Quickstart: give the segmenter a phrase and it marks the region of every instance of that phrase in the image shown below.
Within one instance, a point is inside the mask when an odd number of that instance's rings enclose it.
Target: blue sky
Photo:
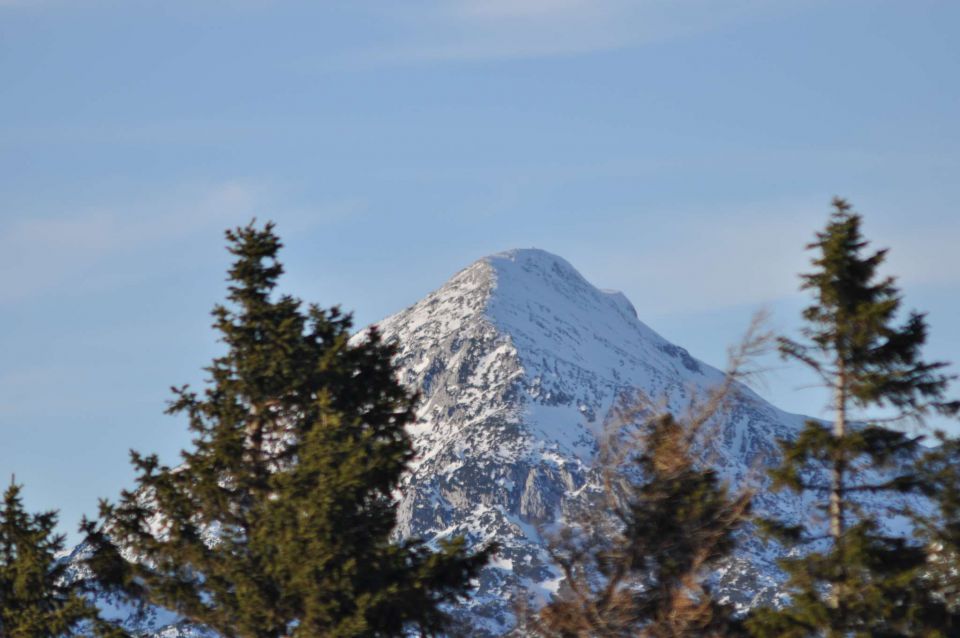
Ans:
[[[291,2],[264,0],[0,0],[0,477],[16,472],[32,508],[60,507],[64,532],[131,481],[126,450],[156,451],[171,462],[188,439],[182,422],[162,414],[170,385],[202,380],[201,368],[217,350],[208,312],[224,293],[223,229],[256,217],[276,220],[287,245],[285,289],[307,300],[354,309],[359,323],[372,322],[413,302],[472,260],[501,249],[535,246],[563,255],[596,285],[624,290],[646,323],[701,358],[718,365],[757,307],[770,308],[774,329],[791,331],[804,300],[796,294],[797,274],[807,266],[802,247],[824,223],[832,195],[846,195],[866,217],[865,233],[879,246],[891,246],[890,272],[899,276],[909,305],[930,311],[930,357],[960,362],[960,213],[960,40],[960,3],[923,1],[467,0],[384,2]],[[819,414],[823,401],[796,370],[774,363],[762,392],[785,409]]]

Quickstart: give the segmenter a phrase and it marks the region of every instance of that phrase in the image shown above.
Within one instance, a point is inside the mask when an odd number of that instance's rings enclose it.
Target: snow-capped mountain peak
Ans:
[[[517,249],[479,259],[417,303],[377,324],[386,338],[397,341],[401,380],[421,393],[420,421],[412,430],[418,457],[402,493],[398,534],[433,539],[462,534],[476,542],[496,540],[502,549],[497,563],[485,571],[478,594],[465,613],[494,636],[510,626],[511,596],[517,589],[554,592],[560,578],[546,556],[539,528],[562,517],[564,503],[596,478],[595,456],[602,427],[616,402],[625,395],[638,392],[672,409],[682,410],[694,396],[721,382],[723,375],[657,334],[639,319],[635,308],[623,294],[592,286],[568,261],[540,249]],[[776,439],[797,430],[803,418],[778,411],[745,388],[720,426],[712,457],[733,483],[753,474],[756,463],[775,454]],[[765,504],[775,509],[784,504],[779,501]]]

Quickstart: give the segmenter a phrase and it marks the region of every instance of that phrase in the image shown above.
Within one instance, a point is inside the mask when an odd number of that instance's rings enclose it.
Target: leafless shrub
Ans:
[[[731,350],[724,381],[699,396],[695,395],[681,415],[673,416],[664,402],[658,405],[645,396],[624,397],[610,414],[597,458],[600,474],[599,486],[581,503],[570,508],[560,528],[548,534],[550,556],[565,578],[555,598],[537,611],[524,598],[518,605],[518,635],[567,638],[664,638],[729,636],[741,634],[731,609],[715,600],[708,584],[710,572],[733,550],[735,533],[749,516],[752,491],[745,487],[732,494],[698,451],[707,449],[716,429],[745,381],[760,372],[753,364],[772,340],[763,329],[764,316],[757,315],[740,344]]]

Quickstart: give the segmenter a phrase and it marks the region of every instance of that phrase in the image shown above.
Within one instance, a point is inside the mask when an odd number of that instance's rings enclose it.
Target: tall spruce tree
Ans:
[[[34,514],[25,511],[20,494],[22,487],[12,482],[3,497],[3,505],[0,511],[0,636],[7,638],[59,638],[84,635],[120,636],[119,631],[100,621],[98,609],[84,595],[82,582],[69,576],[67,572],[68,564],[56,556],[64,550],[64,536],[55,533],[57,514],[51,511]]]
[[[392,361],[395,352],[373,329],[360,342],[350,343],[351,316],[311,306],[305,311],[297,299],[273,293],[283,269],[276,256],[282,245],[269,223],[262,230],[253,225],[227,232],[230,252],[237,258],[229,272],[229,306],[217,305],[212,315],[227,351],[207,368],[211,380],[201,396],[185,386],[177,389],[169,413],[186,415],[195,438],[179,467],[166,467],[154,456],[131,455],[139,475],[136,489],[123,492],[118,504],[102,503],[100,523],[85,522],[90,541],[97,549],[90,563],[97,572],[134,599],[165,607],[228,638],[347,637],[400,636],[413,628],[429,636],[445,628],[443,606],[467,594],[471,580],[488,559],[489,549],[469,554],[461,538],[443,543],[435,550],[416,540],[390,542],[395,523],[395,491],[413,453],[405,426],[413,421],[415,398],[398,383]]]
[[[949,378],[941,372],[945,364],[924,362],[919,353],[928,332],[923,314],[913,312],[898,326],[901,298],[892,278],[878,276],[887,251],[870,251],[860,231],[862,217],[852,212],[848,202],[837,198],[827,227],[808,248],[816,251],[813,272],[803,275],[802,289],[812,291],[816,302],[804,310],[803,340],[779,339],[783,357],[800,361],[814,371],[833,392],[833,424],[810,420],[795,440],[782,441],[782,463],[771,471],[773,487],[810,495],[820,510],[822,523],[812,520],[797,524],[779,520],[763,520],[763,527],[789,547],[801,548],[801,556],[784,560],[790,604],[782,610],[762,609],[749,621],[752,632],[759,636],[936,636],[944,629],[944,609],[930,595],[923,576],[928,554],[924,545],[905,537],[887,533],[877,515],[859,505],[866,496],[893,504],[898,494],[926,491],[924,481],[915,464],[920,438],[886,426],[893,421],[920,421],[931,413],[955,415],[959,404],[943,400]],[[870,418],[869,409],[884,418]]]

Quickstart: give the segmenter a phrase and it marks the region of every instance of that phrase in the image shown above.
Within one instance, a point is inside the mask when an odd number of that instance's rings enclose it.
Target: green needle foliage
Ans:
[[[7,638],[58,638],[70,636],[90,635],[92,631],[104,636],[117,636],[122,635],[100,621],[97,608],[85,598],[79,581],[70,579],[66,573],[68,564],[55,558],[64,549],[64,537],[54,533],[58,517],[53,511],[30,515],[25,511],[20,495],[21,487],[13,482],[5,492],[0,517],[0,636]]]
[[[229,251],[237,258],[229,272],[229,304],[215,306],[215,325],[228,351],[209,366],[210,382],[202,395],[181,386],[168,412],[186,415],[195,438],[180,467],[166,467],[154,456],[131,455],[139,475],[137,489],[123,492],[118,504],[102,503],[100,524],[84,523],[90,540],[97,550],[90,563],[97,572],[134,599],[165,607],[228,638],[400,636],[413,628],[429,636],[443,630],[447,619],[441,607],[465,595],[490,550],[468,553],[461,538],[432,549],[418,541],[390,542],[395,523],[395,490],[414,453],[405,426],[413,421],[415,398],[396,381],[393,349],[372,329],[361,342],[350,343],[351,318],[335,309],[306,308],[293,297],[272,294],[283,269],[276,256],[282,245],[269,223],[262,230],[252,225],[227,232]]]
[[[861,219],[844,200],[834,199],[834,211],[828,225],[807,248],[817,251],[812,272],[804,275],[802,289],[813,291],[816,302],[804,311],[803,342],[780,338],[781,354],[810,366],[833,391],[833,425],[811,420],[795,440],[782,441],[782,464],[771,471],[774,488],[808,495],[817,506],[822,518],[795,525],[778,520],[761,521],[765,530],[790,547],[800,548],[802,556],[782,561],[792,604],[781,610],[760,610],[749,623],[756,636],[940,636],[946,623],[946,610],[931,595],[923,575],[928,555],[925,544],[885,534],[879,521],[859,506],[865,496],[894,503],[898,494],[931,491],[915,463],[920,438],[883,426],[891,420],[920,422],[931,413],[955,415],[959,404],[943,400],[949,378],[940,372],[945,363],[924,363],[919,352],[928,332],[923,314],[911,313],[901,325],[896,324],[902,301],[893,279],[876,274],[885,257],[885,250],[869,252],[860,231]],[[865,409],[879,410],[890,416],[883,421],[861,417]],[[850,426],[853,410],[858,412],[856,425]]]

